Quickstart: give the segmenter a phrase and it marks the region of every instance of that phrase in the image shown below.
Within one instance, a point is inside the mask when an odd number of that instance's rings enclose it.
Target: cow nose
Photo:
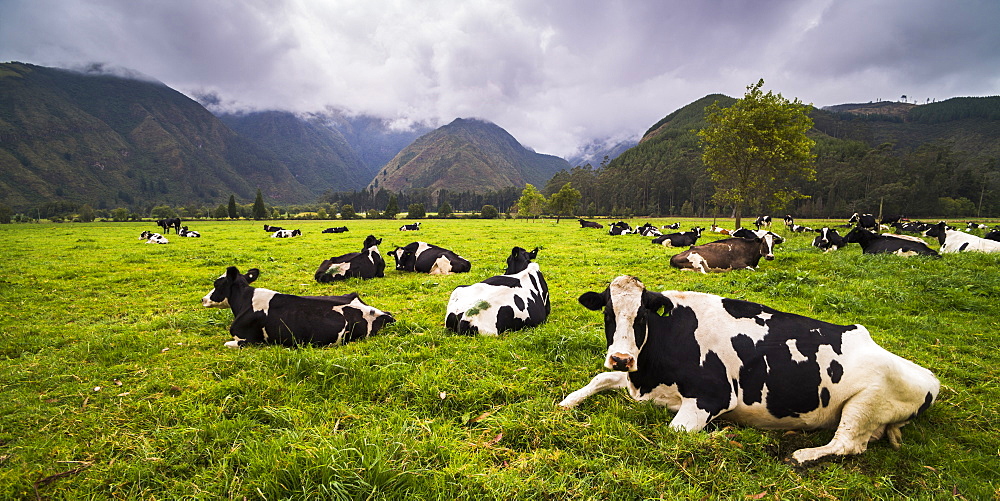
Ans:
[[[768,255],[764,258],[769,261],[770,261],[774,259],[774,256],[772,255]]]
[[[611,368],[616,371],[627,371],[631,370],[634,364],[634,358],[626,354],[618,353],[610,355]]]

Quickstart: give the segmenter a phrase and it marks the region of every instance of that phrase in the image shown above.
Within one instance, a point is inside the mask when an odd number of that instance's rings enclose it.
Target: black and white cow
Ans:
[[[660,236],[663,234],[655,227],[657,226],[647,223],[643,225],[636,228],[635,231],[642,236],[648,237],[651,236]]]
[[[812,245],[826,252],[844,247],[846,244],[843,237],[834,229],[827,227],[815,231],[820,234],[814,238]]]
[[[333,227],[322,230],[322,233],[343,233],[348,231],[348,229],[345,225],[341,227]]]
[[[994,229],[985,234],[983,238],[988,240],[999,241],[1000,241],[1000,230]]]
[[[800,233],[807,232],[811,232],[816,231],[809,227],[804,226],[793,223],[787,227],[791,232]]]
[[[688,247],[694,245],[702,233],[703,228],[695,227],[687,232],[667,234],[654,238],[650,243],[659,244],[668,247]]]
[[[989,229],[989,226],[986,224],[971,222],[967,222],[967,229],[970,230],[977,229],[984,230]]]
[[[875,229],[877,225],[876,219],[874,215],[868,213],[862,214],[855,212],[849,220],[848,223],[855,223],[862,228],[869,229]]]
[[[747,228],[741,228],[732,232],[730,236],[735,237],[753,239],[757,238],[762,239],[766,235],[770,235],[773,240],[775,245],[780,244],[784,242],[784,238],[779,235],[768,230],[751,230]]]
[[[680,228],[680,222],[676,222],[671,224],[662,226],[661,229],[671,229],[675,230]]]
[[[420,229],[420,222],[416,222],[411,224],[406,224],[400,227],[398,231],[416,231]]]
[[[609,231],[609,235],[619,235],[632,234],[637,232],[627,223],[622,221],[618,221],[610,225]]]
[[[858,243],[862,248],[864,254],[873,254],[888,253],[906,256],[922,255],[939,257],[938,253],[927,246],[924,242],[877,234],[859,226],[853,229],[844,236],[844,241],[848,243]]]
[[[839,325],[776,310],[760,304],[703,293],[683,291],[651,292],[635,277],[618,276],[603,293],[587,292],[578,301],[590,310],[603,310],[607,349],[603,365],[610,370],[594,377],[586,386],[568,395],[559,405],[570,409],[598,392],[625,387],[633,399],[663,405],[675,413],[670,428],[695,433],[717,419],[768,429],[837,429],[832,440],[824,446],[796,450],[791,457],[795,463],[804,464],[833,455],[862,454],[871,442],[886,436],[895,449],[901,444],[900,428],[928,408],[936,399],[941,385],[933,373],[880,347],[862,325]]]
[[[229,267],[224,275],[215,281],[213,290],[202,298],[203,307],[230,307],[235,317],[229,330],[234,340],[224,343],[228,347],[237,348],[250,344],[274,344],[292,346],[303,344],[322,345],[341,344],[374,335],[385,325],[394,321],[392,315],[365,304],[356,293],[338,296],[299,296],[279,293],[268,289],[255,288],[250,285],[259,275],[259,269],[250,269],[245,275],[240,273],[236,267]]]
[[[370,234],[363,243],[363,250],[359,252],[354,252],[331,258],[322,262],[314,275],[316,281],[325,283],[352,278],[370,279],[378,277],[384,277],[385,262],[377,246],[383,241]]]
[[[264,231],[273,233],[279,231],[283,230],[283,228],[282,227],[267,225],[269,224],[264,224],[263,227]]]
[[[603,228],[603,225],[599,223],[585,220],[581,218],[578,218],[579,223],[581,226],[581,228],[594,228],[599,229]]]
[[[728,271],[738,269],[755,269],[762,257],[769,261],[774,259],[773,251],[778,240],[772,232],[766,232],[762,237],[744,238],[732,238],[720,240],[696,246],[671,257],[669,265],[682,270],[689,269],[703,273],[707,273],[711,271]]]
[[[154,233],[149,231],[143,231],[140,235],[139,240],[145,240],[145,243],[150,244],[165,244],[169,243],[168,239],[162,235],[158,233]]]
[[[763,216],[758,216],[754,223],[755,227],[759,230],[762,227],[770,227],[772,222],[772,217],[768,215]]]
[[[891,226],[894,224],[900,223],[906,221],[910,221],[903,215],[891,215],[889,216],[885,216],[881,219],[880,224],[882,225]]]
[[[794,225],[794,218],[790,215],[785,215],[783,219],[783,221],[786,227],[790,227],[790,226]]]
[[[169,234],[170,228],[174,228],[176,233],[180,231],[182,220],[176,217],[174,218],[168,218],[157,220],[156,224],[162,228],[164,234]]]
[[[515,246],[507,260],[507,268],[504,275],[495,276],[475,284],[457,287],[450,296],[445,321],[446,327],[459,333],[496,335],[502,332],[540,325],[546,320],[551,308],[547,285],[537,263],[531,261],[537,257],[538,247],[530,252]]]
[[[995,253],[1000,252],[1000,241],[995,241],[991,239],[982,238],[960,231],[948,229],[946,223],[943,221],[936,226],[925,232],[926,236],[937,238],[940,244],[939,253],[977,252],[984,253]]]
[[[470,262],[453,251],[423,242],[416,241],[402,247],[396,247],[390,254],[396,259],[396,270],[426,273],[434,275],[440,275],[469,272],[471,268]]]
[[[282,229],[274,232],[271,236],[273,238],[289,238],[302,235],[301,231],[298,229],[292,230],[288,230]]]
[[[189,230],[187,226],[184,226],[177,232],[179,236],[183,237],[196,238],[200,238],[200,233],[196,231]]]

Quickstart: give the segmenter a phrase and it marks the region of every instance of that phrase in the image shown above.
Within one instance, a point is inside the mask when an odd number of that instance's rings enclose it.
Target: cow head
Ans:
[[[765,260],[769,261],[774,259],[774,246],[784,240],[782,238],[771,232],[767,232],[761,237],[759,237],[759,241],[761,242],[760,251]]]
[[[363,248],[367,249],[378,245],[382,243],[382,239],[377,238],[372,235],[368,235],[363,244]]]
[[[927,230],[922,233],[928,237],[937,238],[940,245],[944,245],[945,240],[946,236],[946,231],[948,228],[946,221],[940,221],[937,225],[933,226]]]
[[[395,269],[405,271],[413,267],[413,264],[415,260],[415,255],[414,248],[409,246],[405,247],[397,247],[389,253],[396,261]]]
[[[210,307],[225,308],[230,307],[229,299],[235,290],[247,287],[258,278],[260,271],[256,268],[249,269],[246,274],[240,274],[239,270],[234,266],[227,267],[226,273],[215,280],[213,289],[201,299],[203,307]]]
[[[661,294],[646,291],[644,284],[637,278],[629,276],[620,276],[615,278],[603,293],[587,292],[579,297],[579,302],[587,308],[595,311],[604,308],[606,337],[608,346],[605,367],[617,371],[633,372],[638,370],[638,358],[647,338],[647,320],[649,315],[658,315],[657,311],[662,307],[671,308],[673,304]]]
[[[536,247],[533,251],[529,252],[522,248],[518,247],[513,247],[511,254],[507,259],[507,267],[505,274],[510,275],[525,270],[530,262],[536,258],[539,248]]]

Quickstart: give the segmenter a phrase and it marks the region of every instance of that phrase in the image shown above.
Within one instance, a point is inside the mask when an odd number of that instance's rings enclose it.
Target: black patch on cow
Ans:
[[[844,373],[844,369],[842,365],[837,361],[833,359],[827,369],[827,372],[830,378],[832,383],[836,384],[839,383]]]
[[[496,329],[498,333],[509,330],[515,330],[521,328],[523,325],[523,321],[515,317],[513,308],[507,304],[498,309],[497,314]]]
[[[524,301],[520,296],[516,295],[513,297],[515,305],[520,311],[524,311],[525,307],[525,305]]]
[[[739,373],[739,384],[742,389],[742,399],[745,404],[761,403],[764,385],[767,375],[767,368],[765,360],[757,355],[754,343],[750,337],[745,334],[740,334],[733,337],[731,341],[733,347],[742,362]],[[735,392],[738,396],[740,391]]]
[[[934,397],[932,393],[928,392],[925,396],[925,400],[924,402],[917,411],[911,418],[912,419],[916,417],[926,411],[930,407],[934,400]]]
[[[521,282],[516,278],[510,276],[504,275],[497,275],[499,276],[494,276],[487,279],[482,282],[489,285],[498,286],[502,286],[514,288],[518,288],[521,287]]]
[[[820,393],[820,398],[821,404],[824,408],[829,406],[830,399],[831,397],[829,389],[825,387],[823,387]]]
[[[961,245],[958,250],[960,251],[964,251],[970,244],[971,243],[967,242]]]

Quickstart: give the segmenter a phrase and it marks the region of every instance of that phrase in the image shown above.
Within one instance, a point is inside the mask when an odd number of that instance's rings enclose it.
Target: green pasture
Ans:
[[[857,245],[825,254],[810,246],[814,234],[787,235],[773,262],[761,262],[760,270],[704,275],[671,269],[667,261],[674,252],[637,235],[610,237],[605,230],[581,229],[574,220],[424,220],[420,232],[398,232],[403,221],[271,221],[305,233],[299,238],[271,239],[259,222],[188,222],[203,238],[186,240],[170,233],[168,245],[146,245],[137,236],[153,223],[119,223],[0,225],[0,499],[684,499],[872,499],[929,498],[990,499],[1000,498],[1000,255],[947,255],[940,259],[863,255]],[[833,323],[863,323],[881,345],[932,370],[943,383],[938,403],[903,430],[903,447],[897,452],[882,440],[863,454],[798,469],[785,461],[793,450],[827,443],[833,431],[765,431],[718,422],[702,433],[686,434],[669,430],[670,411],[632,401],[622,390],[599,394],[569,412],[555,404],[603,369],[603,317],[575,301],[582,292],[603,290],[612,277],[633,274],[654,290],[694,290],[750,300]],[[394,314],[398,321],[373,338],[336,348],[225,348],[232,312],[199,305],[215,278],[231,265],[262,270],[256,286],[299,295],[359,293],[367,303]],[[443,328],[446,302],[453,288],[502,273],[506,256],[513,246],[541,247],[537,260],[549,284],[553,311],[545,325],[495,337],[458,336]],[[382,253],[418,239],[455,250],[473,263],[473,273],[443,276],[396,272],[389,261],[385,278],[323,285],[311,278],[322,259],[359,250],[368,233],[383,238]],[[321,234],[323,227],[348,225],[346,234]],[[685,219],[683,228],[712,221]],[[707,233],[699,243],[722,237]],[[677,219],[648,220],[661,225]]]

